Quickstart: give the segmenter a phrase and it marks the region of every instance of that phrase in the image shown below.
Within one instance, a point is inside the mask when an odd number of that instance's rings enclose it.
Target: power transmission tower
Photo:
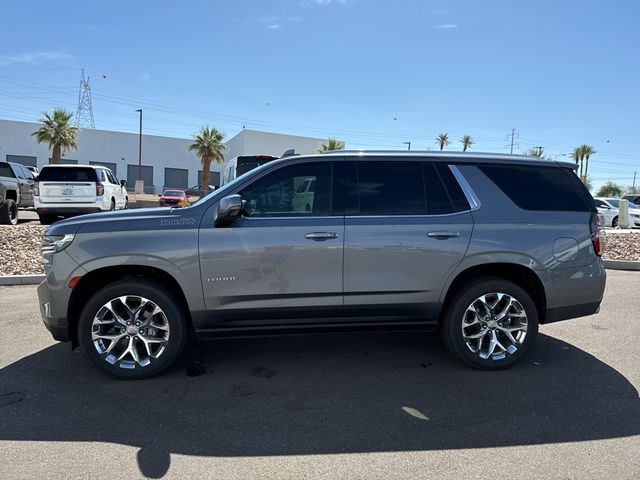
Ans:
[[[516,132],[515,128],[513,128],[511,134],[510,133],[507,137],[508,142],[510,139],[510,145],[506,145],[508,149],[510,146],[510,153],[513,154],[513,151],[514,147],[519,148],[519,144],[515,143],[515,140],[519,138],[519,133]]]
[[[84,68],[82,71],[79,90],[78,105],[75,120],[75,126],[82,128],[95,128],[94,116],[93,113],[90,80],[87,76],[85,80]]]

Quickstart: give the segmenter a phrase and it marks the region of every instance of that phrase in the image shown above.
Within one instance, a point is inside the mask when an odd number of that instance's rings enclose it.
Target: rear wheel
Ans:
[[[480,369],[500,369],[509,367],[521,359],[533,347],[538,331],[538,315],[536,306],[528,293],[518,285],[503,279],[490,277],[482,277],[470,281],[458,288],[446,311],[442,327],[443,341],[452,352],[470,366]]]
[[[110,211],[115,211],[116,207],[116,203],[114,198],[113,200],[112,198],[110,206]]]
[[[92,363],[103,372],[120,379],[139,379],[152,377],[167,368],[178,358],[186,343],[187,331],[185,316],[177,298],[160,283],[147,280],[121,280],[101,289],[90,298],[81,313],[78,326],[78,335],[80,346]]]
[[[11,225],[16,225],[18,222],[18,209],[17,205],[14,200],[10,199],[5,199],[4,203],[0,204],[0,224]]]
[[[618,226],[618,221],[619,223],[618,216],[617,216],[613,218],[612,222],[612,226],[613,228],[617,228]]]
[[[39,220],[41,225],[50,225],[55,222],[56,218],[56,216],[55,215],[45,214],[40,214],[39,216]]]

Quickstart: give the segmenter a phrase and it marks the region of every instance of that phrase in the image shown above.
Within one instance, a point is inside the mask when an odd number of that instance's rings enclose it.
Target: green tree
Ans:
[[[619,197],[623,195],[623,187],[611,181],[609,181],[599,189],[596,196],[601,197]]]
[[[592,190],[593,186],[591,179],[587,177],[582,177],[581,180],[587,189],[590,191]]]
[[[575,147],[571,155],[571,157],[575,162],[577,167],[578,165],[580,169],[579,178],[582,178],[582,158],[581,147]]]
[[[198,157],[200,158],[202,166],[202,175],[200,188],[206,193],[209,189],[210,173],[210,167],[213,160],[220,165],[224,162],[223,150],[227,149],[223,142],[225,135],[215,128],[211,128],[207,125],[202,127],[198,133],[193,135],[193,142],[188,149],[190,151],[195,150]]]
[[[463,146],[463,151],[467,151],[475,142],[471,136],[467,134],[460,139],[460,141]]]
[[[47,112],[42,112],[43,116],[40,120],[41,125],[36,131],[31,134],[39,144],[47,144],[52,152],[51,163],[56,164],[60,163],[61,157],[65,152],[72,149],[77,150],[77,141],[78,129],[71,124],[73,114],[61,108],[55,108],[51,114]]]
[[[640,187],[638,186],[633,186],[631,185],[627,187],[625,191],[626,194],[640,194]]]
[[[585,144],[580,147],[581,149],[581,154],[583,155],[585,164],[584,171],[584,177],[588,177],[588,168],[589,160],[590,156],[595,154],[596,153],[597,153],[595,149],[590,145]]]
[[[535,157],[542,158],[544,153],[544,148],[542,147],[534,147],[527,152],[527,155]]]
[[[447,145],[451,144],[447,133],[442,133],[440,134],[439,134],[436,140],[436,142],[439,146],[441,152]]]
[[[345,147],[345,143],[333,138],[329,138],[326,142],[320,144],[319,152],[322,153],[330,151],[339,150],[343,150]]]

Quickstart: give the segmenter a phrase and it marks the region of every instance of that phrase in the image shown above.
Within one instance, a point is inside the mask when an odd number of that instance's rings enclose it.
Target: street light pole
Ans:
[[[141,180],[141,169],[142,163],[141,165],[142,151],[142,138],[143,116],[143,110],[141,109],[137,109],[136,112],[139,112],[139,152],[138,171],[137,180]]]
[[[411,148],[411,141],[406,141],[402,143],[408,145],[408,149],[410,152]]]

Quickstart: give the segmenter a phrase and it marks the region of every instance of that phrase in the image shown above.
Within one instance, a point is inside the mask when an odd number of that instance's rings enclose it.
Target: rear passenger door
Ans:
[[[353,308],[371,310],[373,315],[412,316],[422,320],[433,318],[444,283],[463,258],[470,241],[473,224],[469,206],[449,167],[445,165],[399,160],[384,160],[358,161],[355,167],[356,187],[345,216],[344,279],[344,304]]]

